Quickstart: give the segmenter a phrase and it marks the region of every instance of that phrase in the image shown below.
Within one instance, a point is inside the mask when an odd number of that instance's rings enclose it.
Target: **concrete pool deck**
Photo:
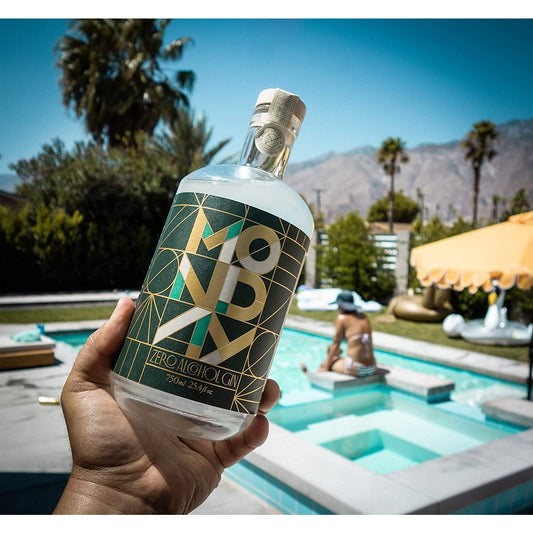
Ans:
[[[86,291],[82,293],[61,293],[12,295],[4,295],[0,296],[0,308],[5,309],[30,308],[49,306],[95,305],[113,305],[122,297],[129,297],[135,301],[138,297],[141,291],[119,290],[114,291]]]
[[[517,490],[529,490],[529,501],[533,503],[533,429],[464,452],[432,460],[414,467],[384,475],[375,474],[330,451],[308,442],[273,423],[269,438],[263,446],[248,456],[246,461],[256,469],[264,471],[287,487],[337,514],[449,514]],[[75,355],[60,342],[56,349],[56,358],[62,363],[54,366],[0,372],[0,395],[3,420],[0,466],[2,497],[11,513],[17,510],[8,503],[29,489],[53,492],[64,485],[66,473],[70,470],[70,453],[61,410],[56,406],[39,404],[36,400],[39,395],[58,397]],[[375,332],[374,343],[377,348],[486,374],[523,384],[527,378],[527,365],[478,353],[452,349]],[[222,484],[195,514],[277,514],[277,510],[224,476]],[[333,325],[292,316],[287,319],[286,326],[310,333],[332,337]],[[102,320],[71,323],[47,323],[47,333],[98,328]],[[0,325],[0,334],[9,334],[28,327]],[[11,485],[11,492],[5,490],[6,483]],[[495,512],[505,512],[504,508],[495,508]]]
[[[72,464],[67,432],[61,408],[58,404],[41,402],[39,398],[59,399],[63,386],[77,354],[76,350],[64,343],[55,343],[55,365],[0,371],[0,417],[2,421],[0,435],[0,514],[48,514],[53,511],[66,483]],[[219,485],[207,500],[192,513],[202,515],[282,514],[281,512],[238,484],[224,474]],[[69,323],[46,324],[49,331],[68,331],[99,328],[103,320]],[[28,329],[28,325],[10,325],[0,324],[0,335],[10,335],[17,331]]]

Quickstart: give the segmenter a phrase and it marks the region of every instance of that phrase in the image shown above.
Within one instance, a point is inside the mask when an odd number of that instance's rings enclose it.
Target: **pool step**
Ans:
[[[448,414],[437,413],[432,417],[428,417],[428,413],[412,413],[405,411],[399,407],[391,410],[383,410],[361,415],[351,414],[319,423],[311,424],[306,429],[297,433],[307,440],[326,447],[352,460],[363,455],[367,448],[372,448],[375,439],[382,441],[388,447],[400,452],[403,448],[403,453],[418,462],[466,450],[484,443],[487,434],[498,432],[495,430],[479,431],[477,423],[465,422],[455,428]]]
[[[453,381],[435,376],[416,371],[406,369],[399,367],[384,367],[390,371],[384,377],[385,383],[390,386],[402,390],[424,398],[428,403],[446,401],[450,399],[450,395],[455,387]]]
[[[333,391],[359,386],[376,383],[380,383],[384,381],[383,377],[387,370],[378,368],[378,373],[374,375],[366,377],[357,377],[330,371],[324,372],[318,372],[308,373],[307,376],[311,384],[321,388]]]
[[[381,365],[376,375],[365,377],[358,377],[332,372],[316,372],[307,374],[310,383],[317,387],[332,391],[336,391],[354,387],[376,383],[385,383],[394,388],[405,391],[423,398],[429,403],[448,400],[455,385],[452,381],[416,371],[396,367]]]
[[[533,428],[533,402],[525,399],[515,398],[499,398],[482,404],[482,410],[487,417],[505,421],[521,426]]]

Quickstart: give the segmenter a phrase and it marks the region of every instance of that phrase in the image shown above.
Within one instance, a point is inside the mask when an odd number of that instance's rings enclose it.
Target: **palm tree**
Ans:
[[[63,103],[67,108],[72,105],[78,118],[83,118],[87,130],[98,144],[102,144],[106,140],[113,147],[125,141],[134,145],[136,132],[143,131],[151,136],[161,119],[168,122],[174,120],[178,107],[188,107],[189,101],[184,91],[191,91],[194,83],[194,73],[190,71],[178,71],[172,83],[164,73],[160,61],[180,59],[186,45],[193,40],[189,37],[176,39],[163,48],[163,37],[170,20],[142,19],[84,19],[69,23],[69,33],[58,41],[56,48],[59,58],[56,64],[63,72],[59,83],[62,90]]]
[[[178,108],[176,117],[169,125],[168,130],[156,135],[154,139],[155,148],[165,155],[169,155],[172,162],[177,168],[177,177],[181,179],[192,171],[210,164],[213,159],[231,139],[223,140],[211,148],[207,147],[212,135],[212,129],[208,129],[206,118],[203,114],[197,120],[191,111]],[[228,156],[223,163],[233,156]]]
[[[394,180],[396,173],[400,173],[400,168],[399,163],[407,163],[409,160],[408,156],[404,153],[405,149],[405,142],[398,138],[390,137],[383,141],[381,146],[376,153],[376,161],[383,164],[383,168],[386,175],[390,176],[389,203],[389,212],[388,216],[389,228],[390,233],[393,233],[394,211]]]
[[[469,131],[466,138],[462,141],[461,146],[465,151],[464,160],[472,160],[473,176],[472,218],[473,227],[477,224],[479,190],[479,186],[481,174],[481,168],[486,158],[489,162],[498,154],[494,148],[494,142],[498,137],[500,132],[496,131],[496,126],[492,122],[484,120],[473,124],[474,129]]]
[[[493,195],[492,198],[492,213],[491,217],[493,222],[495,223],[499,221],[498,212],[498,211],[500,204],[503,208],[504,207],[507,200],[505,198],[498,195]]]
[[[511,216],[517,214],[526,212],[532,209],[531,208],[528,198],[528,195],[525,188],[522,188],[517,191],[509,201],[509,207],[504,211],[500,217],[500,221],[505,221]]]

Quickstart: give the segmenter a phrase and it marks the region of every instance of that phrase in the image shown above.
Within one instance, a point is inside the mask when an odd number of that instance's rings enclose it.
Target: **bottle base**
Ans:
[[[148,425],[161,431],[185,438],[209,440],[213,441],[224,440],[245,430],[253,419],[254,415],[234,412],[176,396],[132,381],[113,372],[111,372],[111,384],[112,394],[123,412],[131,421],[140,426]]]

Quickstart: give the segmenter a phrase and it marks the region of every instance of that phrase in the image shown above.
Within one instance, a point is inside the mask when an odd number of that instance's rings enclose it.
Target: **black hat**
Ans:
[[[352,312],[355,311],[359,311],[360,307],[355,304],[354,301],[353,292],[344,290],[340,292],[337,297],[334,303],[336,304],[344,310]]]

